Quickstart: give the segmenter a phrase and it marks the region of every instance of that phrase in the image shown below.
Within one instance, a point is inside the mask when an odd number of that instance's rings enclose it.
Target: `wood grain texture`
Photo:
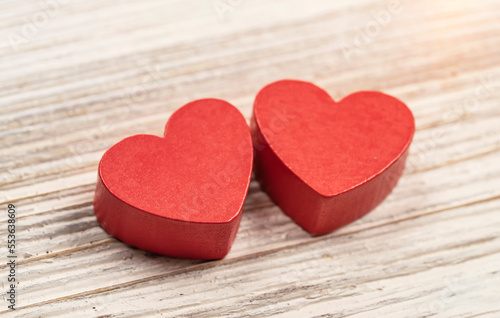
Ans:
[[[8,203],[15,203],[18,213],[18,310],[8,311],[4,291],[1,312],[2,317],[219,317],[261,316],[308,317],[500,317],[500,2],[492,0],[464,1],[402,1],[394,8],[391,1],[264,0],[222,1],[231,7],[220,16],[211,1],[60,1],[52,8],[47,1],[6,1],[0,3],[0,199],[4,211]],[[165,122],[174,110],[193,99],[213,97],[229,100],[249,119],[255,94],[263,85],[282,78],[293,78],[315,82],[337,99],[357,90],[381,90],[402,99],[414,112],[417,128],[406,171],[394,192],[374,212],[329,235],[311,238],[279,210],[253,180],[245,205],[241,226],[230,254],[224,260],[207,262],[162,257],[134,249],[105,234],[93,215],[92,199],[97,176],[96,167],[104,151],[122,138],[139,133],[162,135]],[[6,248],[2,240],[0,271],[3,291],[7,288]],[[33,33],[23,33],[42,12],[51,13],[46,24],[40,22]],[[0,213],[0,240],[6,239],[6,213]],[[378,23],[383,9],[387,20]],[[25,38],[15,46],[12,39]]]

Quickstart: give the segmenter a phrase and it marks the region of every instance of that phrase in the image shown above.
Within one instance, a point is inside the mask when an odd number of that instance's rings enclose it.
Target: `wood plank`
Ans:
[[[161,312],[169,316],[191,316],[195,317],[224,315],[237,316],[244,310],[245,314],[265,316],[280,313],[287,313],[292,316],[330,313],[335,318],[359,313],[361,317],[385,314],[396,316],[414,316],[430,314],[438,308],[443,315],[466,317],[476,310],[498,312],[497,304],[493,301],[477,304],[477,299],[489,296],[494,301],[500,291],[499,259],[500,245],[500,221],[497,216],[500,203],[498,199],[481,204],[471,205],[404,221],[400,221],[358,232],[354,235],[341,235],[311,242],[286,250],[248,259],[231,259],[201,264],[197,270],[150,277],[143,281],[90,291],[48,302],[44,306],[47,314],[57,316],[78,313],[93,315],[118,315],[124,312],[129,316],[155,316]],[[76,280],[64,280],[64,273],[58,273],[62,281],[52,281],[59,286],[83,284],[99,272],[85,272]],[[16,312],[15,316],[35,314],[38,309],[34,306]],[[460,241],[455,240],[457,234],[461,235],[467,230],[467,239]],[[148,271],[140,261],[134,271]],[[121,266],[122,274],[128,272],[127,267]],[[423,235],[422,228],[426,229],[430,235]],[[155,306],[144,306],[146,300]],[[109,273],[116,271],[112,266]],[[462,224],[469,224],[465,230]]]
[[[48,214],[42,213],[22,220],[26,241],[23,245],[23,250],[34,258],[19,262],[28,273],[32,273],[29,284],[25,283],[19,290],[26,298],[25,303],[40,302],[45,296],[41,291],[48,291],[53,297],[83,292],[88,286],[80,284],[70,285],[67,281],[78,282],[81,275],[87,276],[92,273],[92,286],[102,288],[133,282],[139,282],[150,277],[156,277],[179,271],[181,266],[186,269],[199,263],[166,258],[151,258],[150,254],[137,250],[133,250],[109,237],[98,225],[92,211],[92,206],[88,204],[74,209],[64,209]],[[497,164],[498,154],[483,156],[480,161],[483,168],[483,175],[467,168],[472,166],[470,160],[441,167],[439,172],[428,170],[406,176],[390,198],[370,214],[356,222],[332,234],[334,236],[343,236],[347,233],[358,233],[367,229],[381,227],[397,222],[453,209],[460,206],[474,204],[500,197],[500,188],[492,189],[497,185],[500,172]],[[280,212],[278,208],[271,204],[266,208],[250,209],[246,208],[237,239],[226,260],[239,259],[267,253],[318,240],[310,237]],[[135,271],[124,276],[121,268],[126,266],[133,257],[136,267],[147,267],[147,271]],[[91,263],[83,269],[72,264],[82,259],[87,259]],[[50,263],[52,270],[47,273],[36,269],[45,267]],[[441,182],[429,182],[432,177],[439,178]],[[248,201],[252,202],[253,194],[250,194]],[[418,209],[411,208],[421,202]],[[66,288],[60,289],[60,284],[64,284]],[[261,193],[256,191],[256,195],[262,197]],[[427,191],[418,191],[423,187]],[[322,236],[319,240],[327,239]]]

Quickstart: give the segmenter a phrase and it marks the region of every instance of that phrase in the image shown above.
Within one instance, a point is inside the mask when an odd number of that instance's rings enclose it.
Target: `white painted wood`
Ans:
[[[8,312],[5,300],[0,308],[1,317],[145,317],[212,316],[357,317],[500,317],[500,36],[498,32],[499,1],[401,1],[396,14],[347,59],[341,45],[352,44],[358,31],[376,22],[376,13],[389,8],[391,1],[234,1],[221,20],[211,1],[185,1],[63,1],[49,21],[15,51],[8,39],[42,11],[37,1],[8,1],[0,4],[0,203],[16,203],[18,214],[18,310]],[[365,217],[327,236],[310,237],[279,210],[253,180],[248,196],[239,233],[230,254],[223,260],[208,262],[174,259],[145,253],[113,239],[99,227],[91,210],[97,164],[103,152],[120,139],[136,133],[161,134],[167,118],[177,108],[195,98],[218,97],[235,104],[249,120],[255,94],[263,85],[283,77],[310,80],[327,89],[336,100],[356,90],[381,90],[403,99],[415,114],[417,129],[406,171],[397,188],[381,205]],[[6,264],[1,262],[2,289],[6,289]],[[6,240],[6,226],[0,226],[0,240]],[[1,213],[0,224],[6,224],[7,216]],[[0,251],[5,261],[6,247]]]

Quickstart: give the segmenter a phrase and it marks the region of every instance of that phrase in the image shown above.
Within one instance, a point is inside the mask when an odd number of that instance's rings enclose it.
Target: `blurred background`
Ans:
[[[0,106],[4,127],[10,128],[3,140],[10,145],[17,143],[20,131],[23,142],[44,138],[48,134],[71,139],[70,147],[60,147],[58,157],[83,164],[95,163],[98,156],[87,156],[103,150],[126,135],[142,132],[161,134],[165,122],[171,112],[191,100],[208,97],[225,99],[237,106],[247,118],[251,115],[252,103],[256,92],[266,84],[279,79],[290,78],[311,81],[324,88],[336,99],[358,90],[380,90],[397,96],[408,104],[417,118],[417,129],[454,122],[466,129],[465,117],[481,118],[490,104],[490,95],[498,95],[500,15],[497,1],[325,1],[250,1],[242,0],[109,2],[48,0],[36,2],[3,1],[0,52]],[[483,85],[487,85],[478,102],[467,100]],[[35,168],[28,173],[36,175],[43,174]],[[73,133],[76,128],[84,131],[85,135]],[[425,161],[424,155],[412,159]],[[14,111],[21,112],[15,116],[8,116]]]

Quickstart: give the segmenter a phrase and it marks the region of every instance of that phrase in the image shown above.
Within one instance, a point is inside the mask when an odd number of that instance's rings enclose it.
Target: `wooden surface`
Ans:
[[[41,1],[51,15],[45,23],[39,1],[1,1],[0,6],[0,200],[3,211],[0,215],[2,317],[195,317],[280,315],[286,317],[500,317],[500,3],[496,1],[403,0],[394,8],[389,1],[265,0],[215,2],[224,12],[217,11],[211,1],[60,1],[57,7]],[[207,262],[160,257],[129,247],[107,235],[99,226],[93,214],[92,202],[98,161],[105,150],[126,136],[141,133],[161,135],[167,118],[176,108],[196,98],[217,97],[233,103],[249,119],[255,94],[265,84],[285,77],[312,81],[326,89],[336,99],[358,90],[381,90],[405,101],[415,114],[417,130],[406,172],[394,192],[373,213],[331,234],[312,238],[283,214],[252,181],[239,232],[231,253],[223,260]],[[17,311],[7,310],[7,203],[17,205],[18,266]],[[377,12],[392,9],[382,24],[376,21]],[[40,19],[35,28],[31,20]]]

